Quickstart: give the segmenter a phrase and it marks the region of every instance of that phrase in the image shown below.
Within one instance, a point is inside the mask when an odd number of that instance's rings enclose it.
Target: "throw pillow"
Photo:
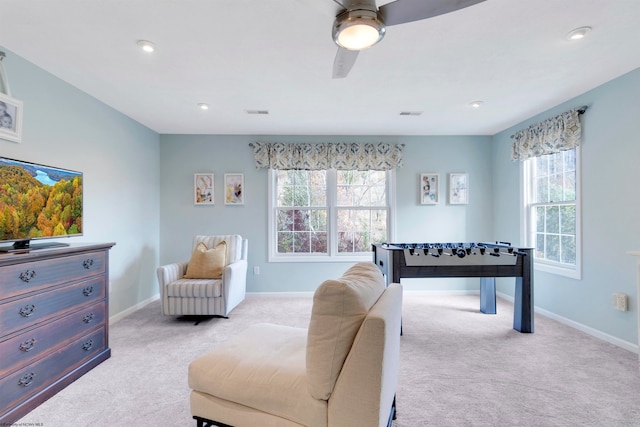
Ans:
[[[184,278],[193,279],[218,279],[222,277],[222,272],[225,266],[227,246],[225,241],[222,241],[214,248],[209,249],[203,242],[199,243],[193,252]]]

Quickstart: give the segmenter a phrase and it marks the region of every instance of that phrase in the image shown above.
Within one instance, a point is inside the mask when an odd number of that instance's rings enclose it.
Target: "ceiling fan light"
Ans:
[[[577,28],[571,31],[567,34],[567,39],[572,40],[579,40],[585,37],[590,30],[591,32],[591,27],[587,26],[583,27]]]
[[[355,10],[346,12],[338,16],[334,24],[333,33],[334,41],[340,46],[349,50],[360,50],[368,48],[378,43],[384,37],[386,30],[385,26],[377,12],[366,10]]]
[[[145,52],[150,53],[154,52],[155,48],[155,44],[151,42],[146,40],[138,40],[137,44],[141,50],[142,49]]]

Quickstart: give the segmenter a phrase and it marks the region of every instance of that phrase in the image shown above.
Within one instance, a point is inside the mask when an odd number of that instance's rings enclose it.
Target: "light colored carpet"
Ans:
[[[536,314],[535,334],[522,334],[512,329],[513,305],[498,299],[498,315],[485,315],[478,312],[478,295],[405,294],[404,301],[399,382],[397,394],[398,418],[394,423],[395,427],[524,426],[592,426],[596,427],[640,426],[640,374],[638,356]],[[190,361],[251,324],[264,321],[302,327],[307,327],[311,308],[311,296],[276,296],[250,295],[227,319],[213,318],[196,325],[191,321],[161,316],[157,301],[114,324],[109,332],[112,357],[23,418],[19,423],[49,427],[84,426],[195,426],[188,407],[187,367]]]

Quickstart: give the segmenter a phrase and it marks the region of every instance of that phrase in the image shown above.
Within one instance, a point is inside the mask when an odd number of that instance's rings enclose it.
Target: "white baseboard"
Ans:
[[[247,295],[272,296],[313,296],[314,292],[312,291],[302,291],[300,292],[246,292]]]
[[[109,317],[109,324],[110,326],[130,314],[142,308],[150,303],[159,299],[160,295],[158,294],[154,296],[131,307],[114,315]]]
[[[560,323],[578,330],[594,337],[602,340],[634,353],[638,354],[639,350],[639,346],[630,342],[623,340],[575,321],[538,307],[534,307],[534,312],[554,320]],[[498,292],[497,291],[497,296],[513,303],[514,299],[512,296]]]

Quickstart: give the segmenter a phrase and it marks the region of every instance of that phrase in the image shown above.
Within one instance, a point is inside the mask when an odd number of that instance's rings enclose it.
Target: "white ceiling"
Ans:
[[[330,135],[492,135],[640,66],[640,0],[489,0],[463,10],[421,21],[389,27],[380,44],[362,52],[347,79],[331,79],[333,61],[337,48],[330,35],[337,4],[329,0],[0,0],[0,45],[158,132],[184,134]],[[588,25],[594,29],[582,41],[570,42],[564,37],[571,29]],[[156,43],[156,52],[150,55],[140,51],[135,43],[142,38]],[[473,110],[469,104],[477,99],[485,102],[480,110]],[[269,115],[248,115],[246,110],[269,110]],[[401,111],[422,111],[421,116],[400,116]],[[209,111],[199,111],[197,103],[210,103]]]

